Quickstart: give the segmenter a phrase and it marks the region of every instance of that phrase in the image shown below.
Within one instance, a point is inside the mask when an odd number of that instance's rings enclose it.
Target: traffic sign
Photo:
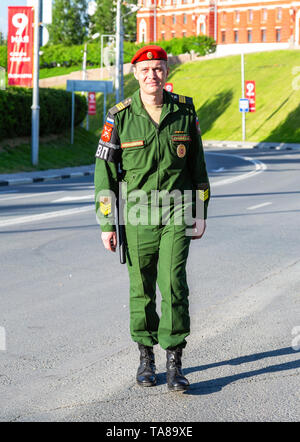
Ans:
[[[89,92],[88,95],[88,115],[96,115],[96,96],[95,92]]]
[[[249,112],[249,100],[244,98],[240,98],[239,103],[239,108],[240,112]]]
[[[164,89],[169,92],[173,92],[173,83],[165,83]]]

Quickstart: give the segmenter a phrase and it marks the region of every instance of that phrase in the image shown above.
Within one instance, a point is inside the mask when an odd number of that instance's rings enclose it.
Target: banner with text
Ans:
[[[31,7],[8,7],[8,40],[7,44],[8,56],[8,85],[14,85],[26,87],[32,87],[33,71],[33,25],[34,9]]]

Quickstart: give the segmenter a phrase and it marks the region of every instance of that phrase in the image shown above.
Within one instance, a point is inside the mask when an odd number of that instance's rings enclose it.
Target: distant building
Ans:
[[[284,0],[280,1],[268,0],[165,0],[139,0],[140,9],[137,14],[137,42],[151,42],[159,40],[169,40],[173,38],[196,35],[207,35],[215,38],[219,52],[228,53],[240,52],[241,48],[246,51],[265,49],[287,48],[300,45],[300,1]]]

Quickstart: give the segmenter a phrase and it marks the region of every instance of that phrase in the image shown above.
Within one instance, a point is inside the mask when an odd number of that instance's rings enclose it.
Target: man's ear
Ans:
[[[135,65],[133,68],[133,72],[134,76],[136,79],[137,80],[138,80],[137,73],[137,69]]]

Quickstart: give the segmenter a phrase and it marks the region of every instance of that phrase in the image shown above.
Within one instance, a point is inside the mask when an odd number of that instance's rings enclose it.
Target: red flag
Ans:
[[[32,87],[33,71],[33,19],[34,11],[32,7],[8,7],[8,41],[7,45],[8,55],[8,85],[15,85],[27,87]]]

